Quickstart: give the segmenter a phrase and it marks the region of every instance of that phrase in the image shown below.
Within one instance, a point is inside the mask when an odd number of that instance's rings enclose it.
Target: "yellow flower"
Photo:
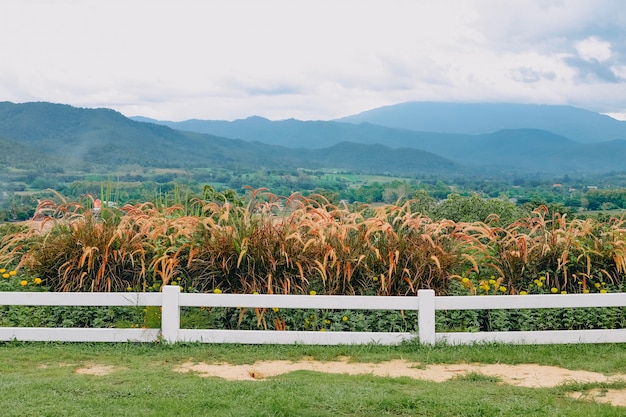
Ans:
[[[214,294],[221,294],[222,292],[222,290],[218,288],[215,288],[213,291]]]
[[[325,328],[322,328],[318,331],[323,332],[327,331],[326,330]]]
[[[131,292],[133,290],[131,286],[129,286],[125,289],[129,292]]]
[[[546,277],[544,276],[542,276],[538,279],[541,281],[545,281],[546,279]]]
[[[28,285],[28,281],[24,280],[23,279],[20,283],[21,286],[25,286]]]
[[[316,292],[315,290],[311,290],[310,293],[310,295],[314,296],[318,294]]]
[[[342,319],[342,321],[346,322],[347,320],[348,322],[348,317],[347,316],[343,316]]]
[[[326,320],[325,318],[324,323],[328,325],[329,323],[330,325],[331,321],[327,319]]]
[[[469,281],[469,278],[465,277],[461,279],[462,283],[466,284],[469,283],[470,279]]]
[[[0,273],[5,273],[6,271],[6,269],[2,268],[1,270],[0,268]]]
[[[499,291],[504,292],[508,291],[507,290],[505,286],[500,286],[499,289]]]
[[[535,284],[539,287],[542,287],[543,286],[543,282],[538,282]]]
[[[536,278],[533,282],[536,284],[539,284],[541,282],[537,279]]]
[[[527,291],[520,291],[520,293],[518,294],[523,295],[527,295],[528,294]]]
[[[371,279],[374,281],[378,281],[378,276],[375,276]]]
[[[583,289],[583,293],[585,294],[589,293],[589,289]]]
[[[42,282],[43,281],[39,278],[35,278],[33,281],[35,285],[40,285]]]
[[[605,289],[601,289],[600,292],[600,293],[604,293],[602,294],[609,292]]]
[[[601,284],[600,283],[596,283],[593,285],[597,288],[600,288]]]
[[[279,310],[279,308],[275,307],[273,308],[272,309],[273,312],[278,312]]]
[[[562,294],[567,294],[567,291],[566,290],[562,290],[561,293]]]
[[[10,275],[7,273],[3,273],[2,277],[5,278],[10,278]]]
[[[489,284],[494,285],[496,284],[496,281],[494,279],[490,279],[489,282]]]
[[[254,295],[259,295],[259,292],[258,291],[254,291],[253,294]]]
[[[552,287],[551,290],[552,293],[557,293],[558,291],[558,289],[554,287]]]
[[[18,273],[14,270],[13,270],[9,272],[10,276],[14,276]]]

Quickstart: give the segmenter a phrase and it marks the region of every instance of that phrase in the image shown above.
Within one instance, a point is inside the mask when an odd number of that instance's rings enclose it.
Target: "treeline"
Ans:
[[[5,182],[0,189],[0,221],[26,220],[31,217],[38,201],[50,194],[44,190],[51,189],[71,198],[79,198],[86,195],[102,197],[102,193],[108,193],[106,200],[119,204],[149,202],[174,198],[175,194],[191,196],[200,192],[206,184],[219,191],[233,190],[242,195],[244,187],[265,188],[277,195],[289,195],[297,191],[305,196],[313,194],[323,195],[330,203],[384,203],[391,204],[417,196],[433,200],[429,204],[434,205],[454,195],[469,197],[475,194],[482,199],[507,201],[527,212],[541,205],[548,205],[560,213],[572,215],[589,211],[626,209],[626,188],[605,182],[600,178],[584,180],[566,177],[554,178],[508,178],[504,176],[500,180],[485,178],[459,177],[442,178],[438,176],[407,178],[403,179],[390,176],[367,176],[349,172],[333,173],[298,169],[269,171],[217,170],[205,169],[181,170],[145,169],[141,167],[130,167],[126,172],[108,176],[93,174],[78,175],[70,172],[57,172],[46,175],[33,172],[20,174],[20,180]]]
[[[621,209],[626,208],[626,189],[612,189],[610,190],[591,190],[584,195],[583,198],[585,203],[584,205],[590,210],[602,210]]]

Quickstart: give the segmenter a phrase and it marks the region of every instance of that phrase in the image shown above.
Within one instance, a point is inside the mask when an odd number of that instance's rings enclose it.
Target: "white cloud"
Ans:
[[[256,114],[272,118],[328,119],[402,101],[419,100],[512,101],[575,104],[600,111],[623,111],[626,42],[621,28],[626,22],[626,13],[620,1],[476,0],[315,0],[214,0],[210,1],[188,0],[59,0],[54,2],[39,0],[3,0],[0,4],[0,100],[24,101],[43,100],[92,107],[111,107],[126,113],[173,120],[192,118],[234,119]]]
[[[607,113],[603,113],[617,120],[624,121],[626,121],[626,111],[624,112],[619,112]]]
[[[594,60],[600,62],[606,61],[612,56],[610,43],[599,39],[592,35],[591,37],[575,43],[574,46],[580,57],[586,61],[590,61]]]

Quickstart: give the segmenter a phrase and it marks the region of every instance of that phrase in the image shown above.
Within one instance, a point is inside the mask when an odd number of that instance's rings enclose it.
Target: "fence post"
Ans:
[[[434,345],[436,341],[435,326],[435,294],[434,290],[428,289],[420,289],[418,292],[418,334],[420,343],[425,344]]]
[[[180,308],[179,301],[180,287],[177,285],[164,285],[162,292],[162,312],[161,335],[163,340],[168,343],[176,343],[178,340],[178,331],[180,327]]]

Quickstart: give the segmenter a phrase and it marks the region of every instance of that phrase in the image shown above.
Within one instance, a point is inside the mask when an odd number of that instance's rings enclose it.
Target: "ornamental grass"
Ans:
[[[176,284],[191,292],[268,293],[282,294],[415,295],[420,288],[434,289],[438,294],[511,294],[535,292],[541,287],[569,293],[620,289],[626,269],[626,229],[623,217],[604,223],[591,219],[568,219],[541,206],[529,216],[503,225],[495,215],[482,222],[456,222],[449,220],[433,220],[413,208],[419,206],[412,200],[393,205],[352,207],[345,204],[333,205],[320,195],[279,197],[259,188],[250,192],[246,203],[216,193],[190,198],[182,204],[160,205],[145,203],[94,210],[94,200],[89,197],[77,202],[68,202],[61,196],[39,203],[35,215],[47,227],[13,229],[2,237],[0,249],[0,266],[22,268],[41,278],[52,291],[156,291],[163,285]]]

